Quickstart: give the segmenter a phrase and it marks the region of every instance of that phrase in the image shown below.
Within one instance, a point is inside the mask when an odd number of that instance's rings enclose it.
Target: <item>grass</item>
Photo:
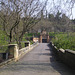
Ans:
[[[56,47],[57,45],[58,50],[60,48],[73,50],[75,51],[75,33],[73,33],[69,32],[71,33],[66,34],[68,33],[59,33],[55,34],[54,38],[55,36],[55,38],[52,39],[52,43],[53,42]]]

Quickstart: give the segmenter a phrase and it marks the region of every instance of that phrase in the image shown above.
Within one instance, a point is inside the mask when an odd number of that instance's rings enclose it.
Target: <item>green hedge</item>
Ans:
[[[53,43],[57,46],[58,50],[59,48],[68,49],[75,50],[75,33],[68,33],[70,34],[64,33],[60,33],[62,34],[55,34],[55,38],[52,39]]]

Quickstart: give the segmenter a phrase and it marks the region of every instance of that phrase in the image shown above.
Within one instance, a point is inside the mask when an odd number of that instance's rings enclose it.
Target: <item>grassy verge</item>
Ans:
[[[54,44],[55,45],[56,45],[58,49],[61,48],[66,49],[70,49],[75,51],[75,33],[67,33],[69,34],[65,33],[57,33],[57,35],[56,33],[54,37],[56,37],[52,39],[52,41]]]

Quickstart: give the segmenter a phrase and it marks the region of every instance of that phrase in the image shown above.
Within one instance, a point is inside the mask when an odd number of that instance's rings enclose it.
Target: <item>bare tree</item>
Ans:
[[[30,30],[35,24],[39,22],[38,14],[39,14],[42,9],[44,9],[46,2],[44,4],[39,2],[41,1],[39,0],[6,0],[5,2],[2,0],[1,0],[0,9],[1,7],[0,13],[3,15],[0,15],[0,17],[2,20],[3,24],[3,28],[6,34],[9,38],[10,39],[9,42],[10,43],[16,40],[19,45],[20,45],[21,42],[24,34]],[[42,8],[41,6],[42,4]]]
[[[21,42],[23,37],[25,33],[29,31],[31,28],[32,30],[32,26],[33,28],[36,24],[37,23],[41,20],[38,18],[39,12],[40,14],[40,11],[44,9],[44,3],[43,5],[40,3],[40,0],[30,0],[26,1],[26,0],[23,2],[23,17],[21,21],[22,21],[22,26],[21,24],[22,28],[19,30],[19,34],[17,39],[16,39],[20,46],[21,46]],[[17,36],[17,32],[15,32],[16,34]],[[41,4],[42,6],[41,8]],[[46,3],[46,2],[45,1],[45,3]]]
[[[21,11],[21,8],[19,8],[19,2],[16,0],[10,1],[12,0],[6,0],[7,4],[6,3],[2,1],[1,4],[1,9],[0,13],[3,15],[0,15],[0,17],[3,21],[3,28],[6,34],[9,38],[10,39],[9,42],[10,44],[13,40],[12,41],[13,38],[13,29],[18,26],[18,25],[20,21],[20,17],[21,13],[20,15]]]

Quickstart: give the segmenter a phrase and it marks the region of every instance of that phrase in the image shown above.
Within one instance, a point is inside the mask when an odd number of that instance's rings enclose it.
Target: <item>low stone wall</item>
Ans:
[[[32,49],[38,45],[38,43],[39,42],[35,43],[31,45],[30,45],[27,47],[23,48],[19,50],[18,45],[16,44],[11,44],[8,46],[9,50],[8,49],[9,55],[9,59],[1,63],[0,62],[0,66],[2,66],[14,61],[16,61],[20,59],[22,57],[27,53],[32,50]]]
[[[69,66],[70,67],[74,69],[75,69],[75,51],[69,50],[70,49],[63,50],[65,49],[59,49],[59,50],[56,48],[57,47],[52,44],[51,49],[52,47],[52,50],[57,58],[62,62]]]
[[[18,60],[23,57],[23,56],[29,52],[39,44],[37,43],[35,43],[27,47],[23,48],[19,50],[19,55],[17,59],[15,60]]]
[[[8,59],[8,60],[1,63],[0,62],[0,67],[1,67],[10,63],[14,61],[14,58],[10,59]]]
[[[50,42],[50,45],[53,52],[56,57],[58,57],[58,51],[56,46],[53,46],[55,45]]]
[[[68,50],[65,50],[65,61],[64,62],[70,66],[70,67],[75,68],[75,51],[70,50],[66,49]]]

